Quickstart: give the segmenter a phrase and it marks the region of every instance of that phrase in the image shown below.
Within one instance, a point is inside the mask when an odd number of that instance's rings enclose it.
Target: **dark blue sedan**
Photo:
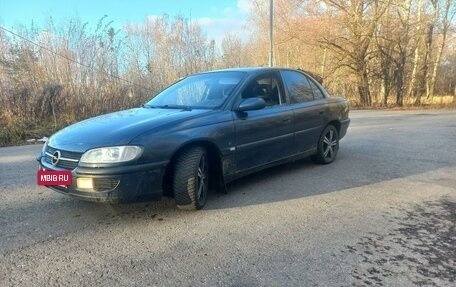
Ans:
[[[344,98],[329,96],[320,83],[303,71],[277,68],[245,68],[213,71],[191,75],[180,80],[160,93],[142,107],[99,116],[69,126],[50,137],[38,157],[41,170],[71,170],[72,184],[68,186],[50,186],[53,190],[82,199],[88,200],[117,202],[158,199],[163,195],[174,197],[178,207],[186,209],[200,209],[206,204],[209,188],[225,191],[228,182],[250,173],[275,165],[309,156],[318,163],[327,164],[335,160],[339,147],[339,140],[345,135],[350,122],[348,104]]]

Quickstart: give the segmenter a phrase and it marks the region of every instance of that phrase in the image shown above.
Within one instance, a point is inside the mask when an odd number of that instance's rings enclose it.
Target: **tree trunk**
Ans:
[[[385,107],[388,105],[388,99],[390,91],[390,85],[389,80],[385,79],[383,79],[383,87],[384,91],[383,104]]]
[[[418,64],[420,59],[419,42],[418,42],[416,47],[415,48],[414,55],[413,68],[412,72],[411,77],[409,88],[407,94],[407,98],[411,98],[413,96],[413,92],[415,88],[415,85],[417,77]]]
[[[429,90],[427,96],[427,98],[431,98],[434,96],[434,92],[436,79],[438,68],[440,65],[441,58],[442,54],[444,48],[446,35],[444,33],[441,45],[439,45],[432,73],[429,86]]]
[[[429,89],[427,97],[433,98],[432,97],[434,96],[434,92],[437,73],[438,69],[440,65],[441,58],[445,45],[447,34],[449,27],[449,19],[448,19],[451,2],[450,0],[446,0],[445,7],[444,16],[442,20],[443,24],[442,33],[442,39],[438,49],[431,77]]]
[[[403,91],[404,67],[402,66],[400,67],[398,67],[396,78],[396,104],[399,106],[403,106]]]
[[[370,106],[371,104],[371,97],[370,92],[369,81],[367,71],[366,72],[365,70],[361,72],[361,75],[360,80],[358,86],[358,91],[360,99],[360,103],[364,106]]]
[[[418,67],[420,59],[420,53],[421,33],[421,28],[422,20],[421,22],[422,8],[422,0],[418,0],[417,17],[416,34],[419,35],[417,40],[416,41],[416,45],[414,49],[414,56],[412,72],[409,87],[406,96],[408,99],[412,98],[417,78]]]
[[[321,66],[321,77],[325,78],[325,70],[327,58],[327,49],[325,46],[323,56],[323,60]]]
[[[415,102],[415,105],[421,105],[421,101],[422,95],[423,95],[427,94],[428,76],[429,63],[430,57],[430,53],[432,46],[434,23],[432,22],[428,24],[426,36],[425,47],[425,51],[424,55],[423,64],[421,70],[418,88],[417,94]]]

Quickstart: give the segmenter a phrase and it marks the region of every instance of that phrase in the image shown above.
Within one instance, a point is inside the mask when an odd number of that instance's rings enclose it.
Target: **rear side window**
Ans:
[[[281,71],[284,83],[289,93],[290,97],[291,103],[296,103],[309,101],[313,101],[313,95],[312,88],[306,76],[298,72],[292,71]]]
[[[322,91],[320,89],[313,81],[309,80],[310,85],[311,85],[315,101],[316,100],[325,98],[324,97]]]

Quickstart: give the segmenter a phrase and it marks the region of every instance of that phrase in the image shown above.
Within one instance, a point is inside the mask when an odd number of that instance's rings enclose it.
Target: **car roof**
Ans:
[[[197,74],[215,73],[218,72],[227,72],[231,71],[236,72],[245,72],[250,74],[254,74],[259,72],[272,71],[297,71],[308,75],[321,84],[323,83],[323,79],[320,75],[307,71],[298,68],[298,69],[289,68],[283,67],[244,67],[240,68],[231,68],[214,70],[198,73]]]
[[[240,68],[232,68],[213,70],[205,72],[201,72],[204,73],[221,72],[232,71],[245,72],[249,73],[262,71],[277,70],[296,70],[296,69],[277,67],[242,67]]]

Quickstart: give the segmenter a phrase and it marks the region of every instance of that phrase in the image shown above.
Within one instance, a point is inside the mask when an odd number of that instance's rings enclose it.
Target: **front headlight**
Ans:
[[[115,146],[113,147],[107,147],[92,149],[85,152],[82,156],[80,160],[81,163],[90,163],[94,164],[107,163],[117,163],[131,161],[136,159],[140,157],[143,151],[142,147],[134,146]]]

